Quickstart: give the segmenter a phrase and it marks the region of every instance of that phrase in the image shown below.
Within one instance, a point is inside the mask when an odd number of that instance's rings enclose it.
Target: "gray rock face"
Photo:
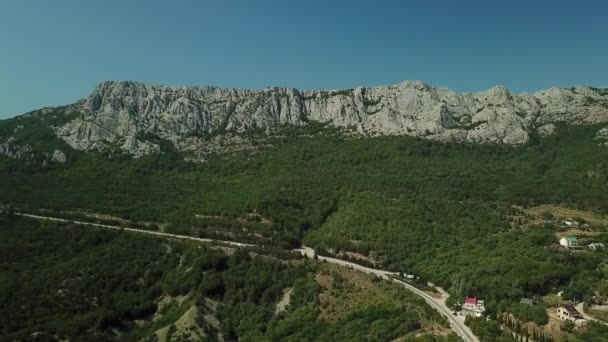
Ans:
[[[65,163],[67,159],[65,154],[60,150],[56,149],[53,154],[51,159],[52,161],[58,163],[63,164]]]
[[[350,127],[363,135],[409,135],[444,141],[522,144],[528,141],[531,132],[538,131],[542,134],[551,134],[555,123],[562,122],[577,124],[608,122],[608,90],[585,87],[565,89],[553,88],[532,94],[513,95],[505,87],[495,87],[479,93],[457,93],[445,88],[431,87],[419,81],[407,81],[397,85],[334,91],[329,90],[305,91],[289,88],[269,88],[261,90],[230,89],[214,87],[165,87],[132,82],[105,82],[98,85],[89,97],[68,107],[81,112],[83,116],[56,129],[56,133],[75,149],[100,149],[112,144],[129,153],[138,156],[160,150],[158,144],[138,138],[140,133],[150,133],[170,141],[183,150],[193,149],[186,143],[201,144],[195,137],[224,130],[238,132],[251,128],[273,129],[281,125],[305,125],[312,121],[329,123],[339,127]]]
[[[32,156],[32,148],[28,145],[21,146],[17,144],[14,137],[10,137],[6,142],[0,144],[0,154],[6,156],[10,158],[17,159],[28,157]]]
[[[601,129],[597,132],[595,139],[602,140],[608,140],[608,127],[605,127]]]

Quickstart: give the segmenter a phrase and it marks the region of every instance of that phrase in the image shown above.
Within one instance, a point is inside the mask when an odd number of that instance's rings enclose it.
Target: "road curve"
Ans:
[[[317,259],[321,261],[325,261],[350,268],[385,279],[392,281],[406,288],[422,298],[434,309],[444,316],[451,322],[450,327],[457,335],[469,341],[479,342],[479,340],[464,323],[458,320],[452,314],[452,310],[444,303],[447,295],[444,291],[438,288],[444,298],[438,299],[415,287],[394,277],[398,273],[366,267],[352,262],[339,259],[317,255]],[[45,220],[57,222],[71,223],[90,226],[107,229],[132,232],[168,238],[207,243],[218,243],[238,247],[252,247],[256,245],[232,241],[203,238],[147,230],[135,228],[131,228],[95,223],[38,215],[22,213],[15,213],[15,215],[41,220]],[[313,260],[316,253],[313,248],[304,247],[292,250]]]
[[[427,293],[409,284],[393,277],[398,273],[366,267],[352,262],[339,259],[317,255],[317,260],[324,261],[344,266],[363,272],[377,276],[394,282],[408,289],[424,299],[430,306],[452,322],[450,325],[451,329],[459,336],[465,338],[469,341],[479,342],[479,340],[463,322],[456,319],[451,310],[445,303],[446,295],[445,291],[440,290],[444,299],[438,299],[431,296]],[[293,250],[309,258],[314,258],[315,252],[313,248],[306,247]]]
[[[607,323],[592,316],[588,314],[584,311],[584,302],[579,302],[575,307],[582,315],[586,320],[590,321],[594,321],[601,324],[608,326],[608,323]]]

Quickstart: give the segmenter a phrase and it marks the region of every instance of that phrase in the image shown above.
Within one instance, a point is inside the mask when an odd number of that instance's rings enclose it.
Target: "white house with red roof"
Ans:
[[[465,315],[471,315],[477,317],[481,317],[485,311],[485,307],[484,302],[483,300],[480,300],[475,297],[466,297],[464,304],[462,306],[462,310]]]

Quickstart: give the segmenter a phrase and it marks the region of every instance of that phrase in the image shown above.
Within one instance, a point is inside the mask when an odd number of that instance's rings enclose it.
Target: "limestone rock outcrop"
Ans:
[[[51,160],[54,162],[62,164],[64,164],[67,160],[65,153],[60,150],[56,149],[53,153]]]
[[[13,137],[9,137],[6,142],[0,144],[0,155],[4,155],[10,158],[17,159],[28,157],[32,156],[32,148],[28,145],[22,146],[16,143],[16,139]]]
[[[608,121],[608,89],[581,87],[564,89],[553,88],[532,94],[513,95],[506,88],[498,86],[482,92],[472,93],[457,93],[446,88],[431,87],[419,81],[407,81],[396,85],[379,87],[360,87],[355,89],[302,91],[290,88],[270,88],[259,90],[231,89],[207,86],[201,87],[166,87],[126,81],[108,81],[98,85],[89,97],[69,106],[69,110],[82,112],[83,116],[55,129],[56,133],[74,148],[87,150],[103,148],[111,144],[136,157],[159,150],[158,142],[139,138],[144,134],[151,134],[185,150],[192,149],[185,141],[195,141],[200,144],[196,137],[224,131],[240,132],[252,128],[275,129],[282,125],[305,125],[311,122],[329,123],[338,127],[347,127],[361,135],[409,135],[444,141],[519,144],[527,143],[532,133],[551,134],[556,123],[587,124]]]

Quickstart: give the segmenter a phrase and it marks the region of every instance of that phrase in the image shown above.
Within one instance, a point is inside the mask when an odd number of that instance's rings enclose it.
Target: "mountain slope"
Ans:
[[[265,145],[254,153],[239,151],[210,155],[207,163],[193,163],[175,150],[170,129],[158,125],[145,132],[141,106],[129,102],[135,95],[102,99],[92,112],[84,101],[62,108],[43,110],[0,122],[0,141],[9,138],[11,157],[0,154],[0,203],[21,210],[81,220],[113,220],[158,231],[255,243],[274,249],[290,249],[304,241],[321,253],[352,257],[387,269],[417,275],[447,289],[455,301],[471,295],[484,299],[492,313],[510,312],[523,296],[530,298],[563,292],[565,298],[591,298],[595,293],[608,294],[608,270],[603,253],[591,251],[568,253],[555,247],[563,234],[576,236],[582,245],[594,242],[608,243],[607,225],[591,222],[586,231],[569,232],[560,222],[579,218],[547,213],[551,220],[535,218],[529,214],[543,203],[584,210],[603,219],[608,211],[608,157],[606,123],[590,124],[602,120],[601,105],[580,106],[580,111],[558,110],[563,102],[577,108],[578,95],[568,102],[547,100],[545,111],[521,119],[530,119],[537,127],[556,121],[554,134],[538,136],[539,128],[529,131],[530,143],[515,146],[504,144],[451,143],[406,136],[382,136],[354,138],[352,134],[308,119],[293,125],[275,125],[267,136],[260,128],[240,133],[223,132],[227,127],[189,137],[207,144],[228,136],[261,137]],[[85,119],[109,126],[131,116],[139,121],[120,134],[96,141],[88,152],[73,149],[55,133]],[[95,149],[121,148],[130,131],[142,146],[155,146],[164,153],[149,153],[138,158],[127,158],[113,150],[96,153]],[[104,120],[105,107],[127,108]],[[585,92],[580,89],[549,91],[565,94]],[[150,118],[165,116],[150,111]],[[177,136],[178,150],[184,138]],[[88,148],[89,136],[81,148]]]
[[[105,82],[98,85],[89,97],[67,107],[68,112],[81,112],[81,116],[65,125],[56,128],[56,133],[72,147],[81,150],[102,149],[111,144],[135,156],[145,155],[162,149],[157,140],[144,138],[147,133],[168,141],[182,151],[197,151],[208,143],[199,137],[229,131],[241,132],[250,129],[261,128],[272,131],[282,125],[305,125],[312,122],[329,123],[337,127],[349,128],[363,135],[404,135],[419,136],[442,141],[524,144],[534,135],[552,133],[555,123],[586,124],[608,121],[608,89],[584,87],[564,89],[554,88],[532,94],[513,95],[505,87],[495,87],[483,92],[458,94],[446,88],[435,88],[418,81],[407,81],[397,85],[371,88],[362,87],[345,90],[302,91],[290,88],[269,88],[261,90],[230,89],[214,87],[165,87],[132,82]]]
[[[394,285],[348,269],[305,261],[287,253],[281,259],[244,250],[97,230],[68,224],[35,221],[22,218],[0,215],[0,249],[1,253],[0,284],[0,341],[157,341],[156,336],[165,335],[167,341],[268,341],[291,340],[337,341],[354,339],[389,340],[404,337],[409,341],[455,341],[456,337],[450,333],[445,319],[414,295]],[[286,289],[291,289],[290,303],[280,312],[275,311]],[[338,300],[348,294],[351,300]]]

